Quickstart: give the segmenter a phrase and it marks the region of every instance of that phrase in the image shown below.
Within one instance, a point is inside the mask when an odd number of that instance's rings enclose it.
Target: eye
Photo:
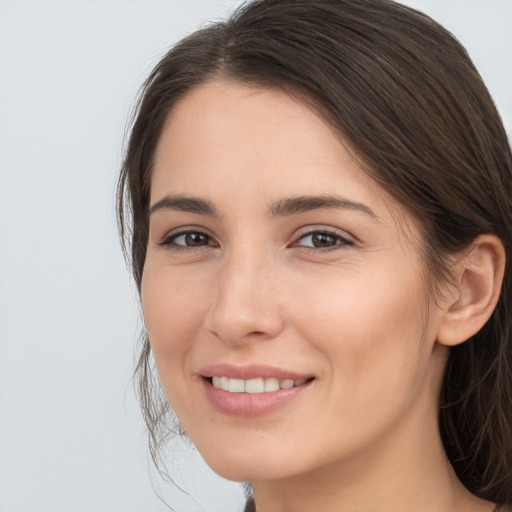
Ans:
[[[310,249],[327,250],[337,249],[343,246],[353,245],[353,242],[335,233],[324,231],[313,231],[302,235],[293,245]]]
[[[211,237],[204,232],[189,230],[191,231],[184,231],[166,236],[160,243],[160,245],[169,247],[173,249],[182,250],[197,248],[208,246],[215,245]]]

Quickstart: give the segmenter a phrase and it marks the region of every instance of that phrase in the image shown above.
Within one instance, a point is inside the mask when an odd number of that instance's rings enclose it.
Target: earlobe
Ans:
[[[499,299],[505,266],[505,251],[499,238],[494,235],[481,235],[475,239],[470,247],[455,264],[456,284],[450,299],[443,313],[438,326],[437,340],[441,345],[452,346],[462,343],[478,332],[491,316]]]

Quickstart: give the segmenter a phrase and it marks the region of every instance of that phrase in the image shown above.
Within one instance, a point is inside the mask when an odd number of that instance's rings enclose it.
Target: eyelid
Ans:
[[[356,237],[355,237],[346,231],[335,227],[324,225],[318,224],[320,225],[311,225],[305,226],[299,229],[294,233],[292,238],[296,240],[306,235],[314,233],[323,233],[341,238],[354,243],[356,242]]]

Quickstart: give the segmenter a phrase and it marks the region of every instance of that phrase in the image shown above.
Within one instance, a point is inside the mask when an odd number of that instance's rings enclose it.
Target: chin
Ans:
[[[208,466],[216,473],[225,479],[236,482],[247,482],[273,480],[277,480],[289,477],[297,473],[297,466],[294,460],[285,460],[281,457],[277,460],[276,456],[270,457],[261,450],[255,454],[250,450],[242,449],[236,453],[216,450],[213,454],[200,452]]]
[[[238,464],[234,462],[227,465],[225,460],[220,464],[211,464],[206,461],[212,470],[220,476],[228,480],[235,482],[250,482],[274,480],[279,480],[291,476],[287,471],[283,471],[283,468],[277,468],[272,465],[262,465],[260,460],[255,464],[254,460],[247,460],[242,463]]]

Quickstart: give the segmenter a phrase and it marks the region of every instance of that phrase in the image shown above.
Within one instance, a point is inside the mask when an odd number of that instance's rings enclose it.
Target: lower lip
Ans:
[[[255,393],[234,393],[216,388],[206,379],[202,379],[207,399],[211,402],[216,409],[222,413],[227,415],[247,418],[261,416],[272,413],[284,407],[295,399],[312,384],[311,380],[302,385],[286,389],[281,389],[273,392]]]

